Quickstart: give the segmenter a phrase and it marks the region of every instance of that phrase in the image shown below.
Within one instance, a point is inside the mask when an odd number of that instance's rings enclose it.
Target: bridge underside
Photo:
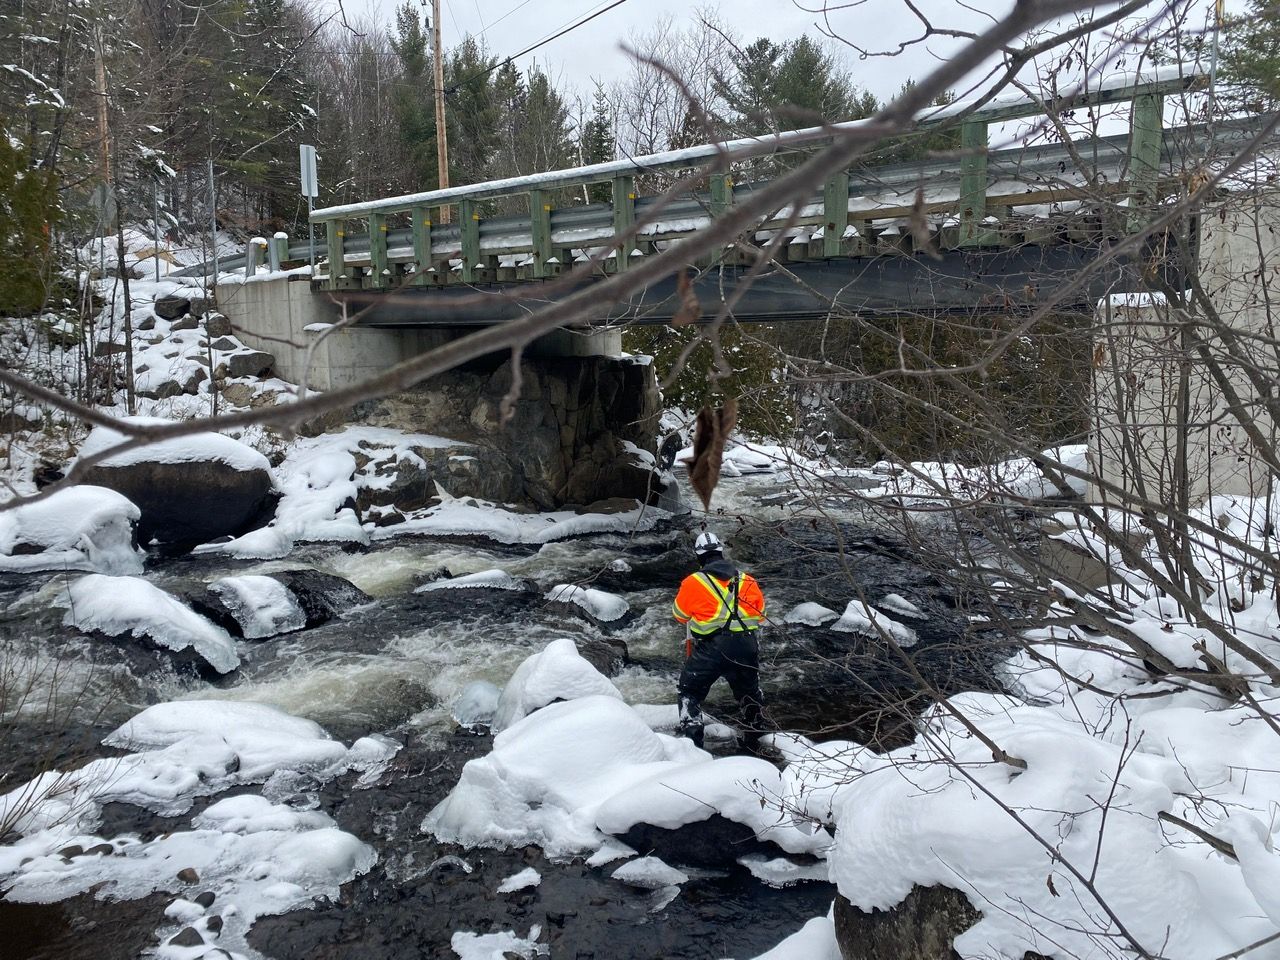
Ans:
[[[1100,264],[1097,244],[1056,244],[992,250],[949,250],[933,256],[922,253],[824,259],[773,265],[752,282],[734,306],[733,315],[739,322],[776,322],[822,318],[833,312],[865,316],[918,315],[1022,311],[1037,308],[1052,299],[1060,310],[1090,308],[1106,294],[1139,289],[1140,263],[1128,257]],[[360,322],[363,326],[416,328],[486,326],[519,318],[603,281],[603,276],[567,285],[564,281],[526,282],[458,287],[406,287],[396,291],[328,291],[328,295],[359,308],[373,306]],[[587,322],[594,326],[628,323],[657,325],[669,323],[679,311],[683,299],[673,275],[626,300],[612,304],[603,298]],[[751,267],[723,265],[691,277],[703,321],[714,319],[723,301],[731,297]]]

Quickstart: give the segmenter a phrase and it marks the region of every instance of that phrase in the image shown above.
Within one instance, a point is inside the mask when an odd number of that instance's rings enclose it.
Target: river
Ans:
[[[540,928],[555,958],[753,958],[829,907],[834,888],[819,881],[772,889],[734,862],[698,871],[676,899],[655,912],[652,895],[624,886],[581,861],[549,863],[538,850],[459,850],[419,832],[424,815],[451,790],[465,761],[488,752],[489,739],[457,729],[450,708],[462,688],[478,679],[502,685],[523,659],[557,637],[623,640],[629,661],[613,681],[630,704],[673,702],[683,634],[670,619],[669,602],[681,575],[692,569],[690,521],[643,533],[595,535],[534,548],[458,538],[400,538],[355,551],[333,544],[308,544],[283,561],[260,563],[201,556],[171,559],[149,566],[147,579],[175,593],[220,576],[306,567],[347,578],[374,599],[339,621],[249,645],[241,668],[228,679],[210,681],[174,672],[159,660],[115,644],[70,635],[50,601],[64,580],[55,574],[0,578],[7,661],[38,673],[26,709],[2,728],[7,789],[45,767],[111,753],[97,744],[105,734],[149,704],[179,698],[221,698],[269,703],[318,723],[344,741],[379,732],[405,745],[375,785],[358,789],[351,774],[323,784],[299,784],[291,802],[321,810],[378,851],[378,865],[344,888],[341,901],[255,922],[248,946],[270,958],[450,958],[453,932]],[[777,504],[787,499],[773,476],[726,479],[717,497],[720,513],[712,524],[738,560],[761,579],[774,621],[762,642],[763,684],[771,716],[779,728],[813,736],[896,742],[908,728],[902,717],[924,705],[917,675],[945,692],[988,686],[997,650],[886,525],[863,513],[827,510],[821,522],[802,521]],[[134,958],[153,948],[166,897],[105,904],[85,895],[55,905],[0,904],[0,937],[6,958]],[[817,602],[839,612],[860,591],[873,600],[895,593],[920,610],[912,671],[873,637],[781,624],[781,615],[799,603]],[[554,584],[586,582],[624,597],[635,617],[618,628],[602,627],[546,604],[541,595]],[[493,568],[536,581],[543,593],[478,590],[414,593],[412,587],[445,570],[454,576]],[[113,803],[104,812],[103,830],[151,837],[190,821],[190,815],[168,821],[138,808]],[[530,865],[543,877],[540,886],[505,896],[494,893],[500,880]],[[53,711],[36,709],[48,688],[75,691],[76,703]],[[733,702],[721,683],[706,706],[711,714],[732,720]],[[731,743],[712,743],[713,752],[732,752]],[[468,870],[441,857],[460,856]]]

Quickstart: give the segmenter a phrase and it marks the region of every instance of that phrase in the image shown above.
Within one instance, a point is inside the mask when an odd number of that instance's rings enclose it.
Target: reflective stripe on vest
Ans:
[[[743,609],[739,596],[744,575],[739,573],[731,588],[738,616],[734,616],[727,602],[727,595],[707,574],[700,572],[694,574],[694,578],[705,587],[716,602],[716,611],[714,616],[707,621],[694,620],[690,621],[690,628],[694,633],[702,635],[709,634],[727,626],[733,633],[757,629],[762,618]]]

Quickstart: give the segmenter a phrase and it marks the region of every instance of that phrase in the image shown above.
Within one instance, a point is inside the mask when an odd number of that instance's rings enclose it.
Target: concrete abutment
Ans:
[[[432,489],[436,482],[452,496],[474,496],[544,509],[622,498],[671,503],[652,467],[660,408],[655,372],[646,358],[622,357],[620,330],[557,330],[533,343],[522,356],[520,393],[507,420],[501,406],[511,387],[513,371],[509,352],[481,357],[395,396],[365,402],[312,428],[336,429],[346,421],[447,437],[471,445],[473,458],[455,456],[439,475],[414,479]],[[276,356],[276,375],[322,392],[354,385],[416,355],[448,342],[476,328],[351,327],[322,334],[341,319],[341,308],[323,293],[314,293],[304,277],[263,279],[219,286],[219,309],[231,320],[241,341]]]

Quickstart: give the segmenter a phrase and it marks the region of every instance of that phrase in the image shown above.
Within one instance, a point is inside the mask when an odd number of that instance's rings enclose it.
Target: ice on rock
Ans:
[[[143,553],[134,546],[134,528],[140,516],[139,508],[120,493],[101,487],[82,485],[63,489],[43,499],[0,513],[0,572],[21,572],[47,570],[82,570],[115,575],[129,575],[143,572]],[[40,552],[14,552],[21,548]]]
[[[814,881],[827,882],[829,878],[828,864],[824,861],[808,864],[798,864],[786,858],[768,858],[761,854],[752,854],[739,858],[738,863],[746,867],[754,877],[769,886],[776,888],[785,888],[803,881]]]
[[[522,662],[506,685],[496,706],[492,725],[495,733],[502,731],[532,712],[557,700],[568,700],[589,696],[622,697],[616,687],[582,656],[571,639],[564,638],[551,642],[543,650]]]
[[[415,588],[415,593],[421,593],[447,589],[484,588],[514,591],[522,591],[526,589],[524,583],[503,570],[495,568],[451,578],[433,581]]]
[[[601,866],[619,859],[635,856],[637,851],[625,844],[613,838],[609,838],[592,854],[585,861],[588,866],[595,867]]]
[[[541,877],[537,870],[530,867],[504,879],[497,888],[498,894],[510,893],[538,886],[541,882]]]
[[[667,864],[659,858],[652,856],[647,856],[630,861],[615,869],[611,875],[613,879],[641,889],[657,890],[670,886],[677,886],[688,881],[690,876]]]
[[[865,604],[860,600],[855,599],[848,603],[844,612],[836,622],[831,625],[830,630],[841,632],[856,633],[877,639],[886,634],[901,647],[908,647],[916,643],[918,637],[914,630]]]
[[[473,932],[455,932],[451,938],[451,948],[460,960],[508,960],[513,956],[526,960],[551,955],[549,946],[537,943],[542,927],[534,924],[527,938],[520,938],[513,930],[481,935]]]
[[[818,627],[839,618],[841,614],[815,602],[806,602],[798,605],[790,610],[784,617],[784,623]]]
[[[474,681],[464,688],[455,702],[452,714],[455,721],[464,728],[471,729],[491,725],[502,693],[494,684],[487,681]]]
[[[306,615],[294,594],[281,582],[270,576],[258,575],[244,575],[222,578],[210,584],[208,588],[221,599],[240,626],[245,639],[262,639],[301,629],[306,626]]]
[[[75,581],[67,588],[68,608],[63,623],[85,632],[97,631],[109,636],[132,635],[136,637],[144,636],[159,645],[178,652],[190,648],[221,674],[238,668],[239,658],[234,642],[227,632],[189,609],[176,598],[141,578],[90,574]]]
[[[549,601],[572,603],[582,608],[598,621],[607,623],[621,619],[629,612],[629,605],[625,599],[605,591],[568,584],[561,584],[552,588],[546,595]]]

